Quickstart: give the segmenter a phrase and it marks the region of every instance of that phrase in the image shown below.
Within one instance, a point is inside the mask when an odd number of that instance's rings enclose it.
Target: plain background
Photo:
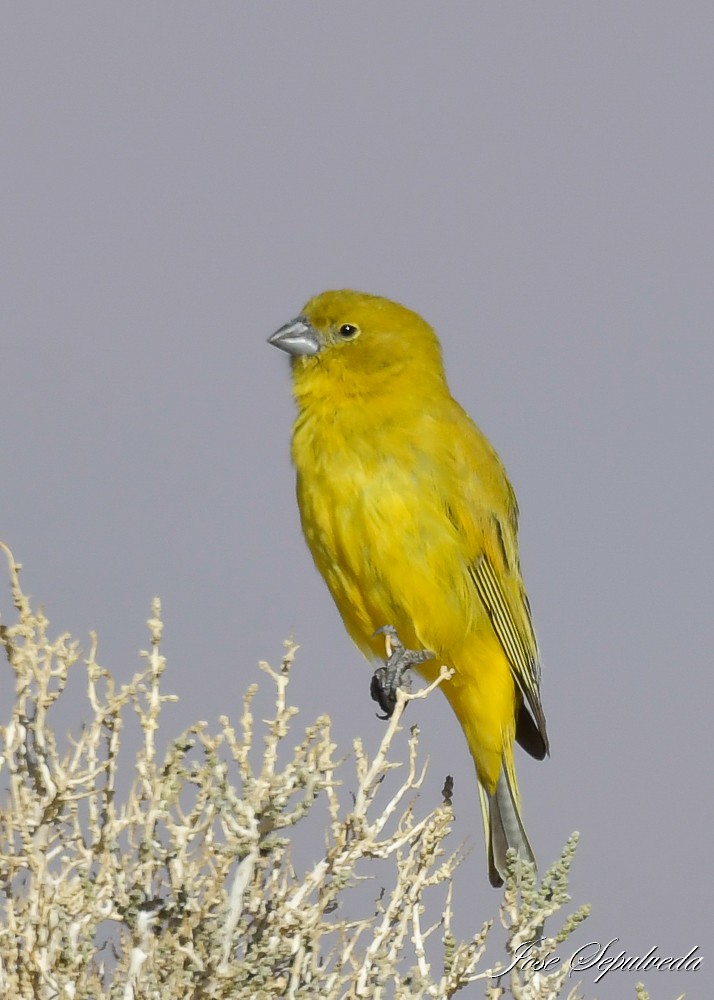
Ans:
[[[596,2],[584,3],[137,3],[3,3],[0,62],[2,117],[1,535],[24,565],[23,582],[59,630],[100,633],[100,658],[122,679],[139,669],[151,596],[163,598],[169,687],[182,699],[167,717],[175,732],[197,718],[237,711],[261,657],[276,663],[288,633],[302,644],[291,694],[305,723],[326,710],[346,752],[358,733],[372,749],[383,731],[368,696],[369,671],[348,639],[301,538],[287,448],[292,417],[287,360],[264,340],[323,288],[352,286],[398,299],[428,317],[440,334],[453,392],[491,438],[505,462],[522,504],[521,555],[541,646],[553,757],[542,765],[518,756],[528,829],[543,864],[555,858],[573,828],[583,834],[571,881],[573,906],[590,901],[594,912],[574,943],[618,939],[628,954],[683,954],[698,944],[705,966],[695,973],[610,973],[598,987],[583,973],[585,995],[621,999],[643,978],[655,999],[705,996],[711,932],[712,588],[713,191],[712,93],[714,61],[709,3]],[[410,707],[432,765],[422,808],[434,804],[446,772],[456,779],[455,843],[469,837],[476,846],[461,870],[456,903],[463,934],[494,914],[499,897],[486,883],[475,787],[465,744],[442,698]],[[13,618],[9,590],[3,585],[2,617]]]

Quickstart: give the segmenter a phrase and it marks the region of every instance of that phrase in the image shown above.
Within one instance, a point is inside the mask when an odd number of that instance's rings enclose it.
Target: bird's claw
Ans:
[[[386,663],[376,669],[371,679],[370,692],[372,699],[376,701],[385,714],[378,717],[385,719],[390,719],[396,706],[397,692],[403,684],[405,674],[412,667],[433,658],[435,654],[428,650],[411,650],[405,648],[393,626],[387,625],[378,629],[374,635],[384,634],[387,657]]]

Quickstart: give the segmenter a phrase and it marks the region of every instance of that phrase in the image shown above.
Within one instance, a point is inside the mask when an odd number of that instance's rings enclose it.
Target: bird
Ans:
[[[483,821],[490,883],[498,888],[505,881],[508,849],[535,866],[535,857],[523,824],[513,751],[514,741],[537,760],[550,753],[541,695],[541,668],[530,608],[521,573],[517,542],[519,507],[497,451],[450,393],[437,334],[419,314],[390,299],[349,289],[322,292],[309,300],[298,316],[269,336],[269,343],[290,355],[293,394],[297,410],[290,444],[302,530],[316,566],[325,581],[350,636],[370,661],[380,660],[386,631],[393,637],[392,649],[412,651],[405,661],[431,683],[444,665],[453,673],[440,685],[462,729],[475,765]],[[389,711],[395,700],[374,677],[373,693]]]

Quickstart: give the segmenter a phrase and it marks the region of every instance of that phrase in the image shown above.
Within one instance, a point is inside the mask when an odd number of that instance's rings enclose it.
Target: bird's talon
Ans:
[[[370,692],[372,699],[377,702],[385,714],[378,714],[378,718],[386,721],[392,716],[396,703],[396,699],[393,694],[388,688],[386,680],[386,667],[381,667],[376,670],[371,679]]]
[[[405,676],[410,668],[434,657],[434,653],[428,650],[411,650],[405,648],[393,626],[387,625],[378,629],[373,635],[384,634],[387,662],[375,670],[371,680],[370,693],[373,700],[377,701],[385,714],[379,717],[386,720],[392,717],[396,705],[397,692],[403,684]]]
[[[395,651],[402,651],[404,647],[399,638],[395,627],[391,625],[384,625],[374,632],[374,637],[382,634],[385,638],[385,647],[387,660],[390,659]]]

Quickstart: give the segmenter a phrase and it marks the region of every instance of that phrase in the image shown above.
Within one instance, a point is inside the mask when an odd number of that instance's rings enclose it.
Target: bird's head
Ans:
[[[297,398],[339,393],[342,397],[373,397],[383,391],[400,393],[399,380],[428,391],[438,384],[445,385],[440,345],[432,328],[417,314],[395,302],[376,296],[351,290],[325,291],[308,301],[299,316],[281,328],[268,341],[291,355],[294,389]]]

